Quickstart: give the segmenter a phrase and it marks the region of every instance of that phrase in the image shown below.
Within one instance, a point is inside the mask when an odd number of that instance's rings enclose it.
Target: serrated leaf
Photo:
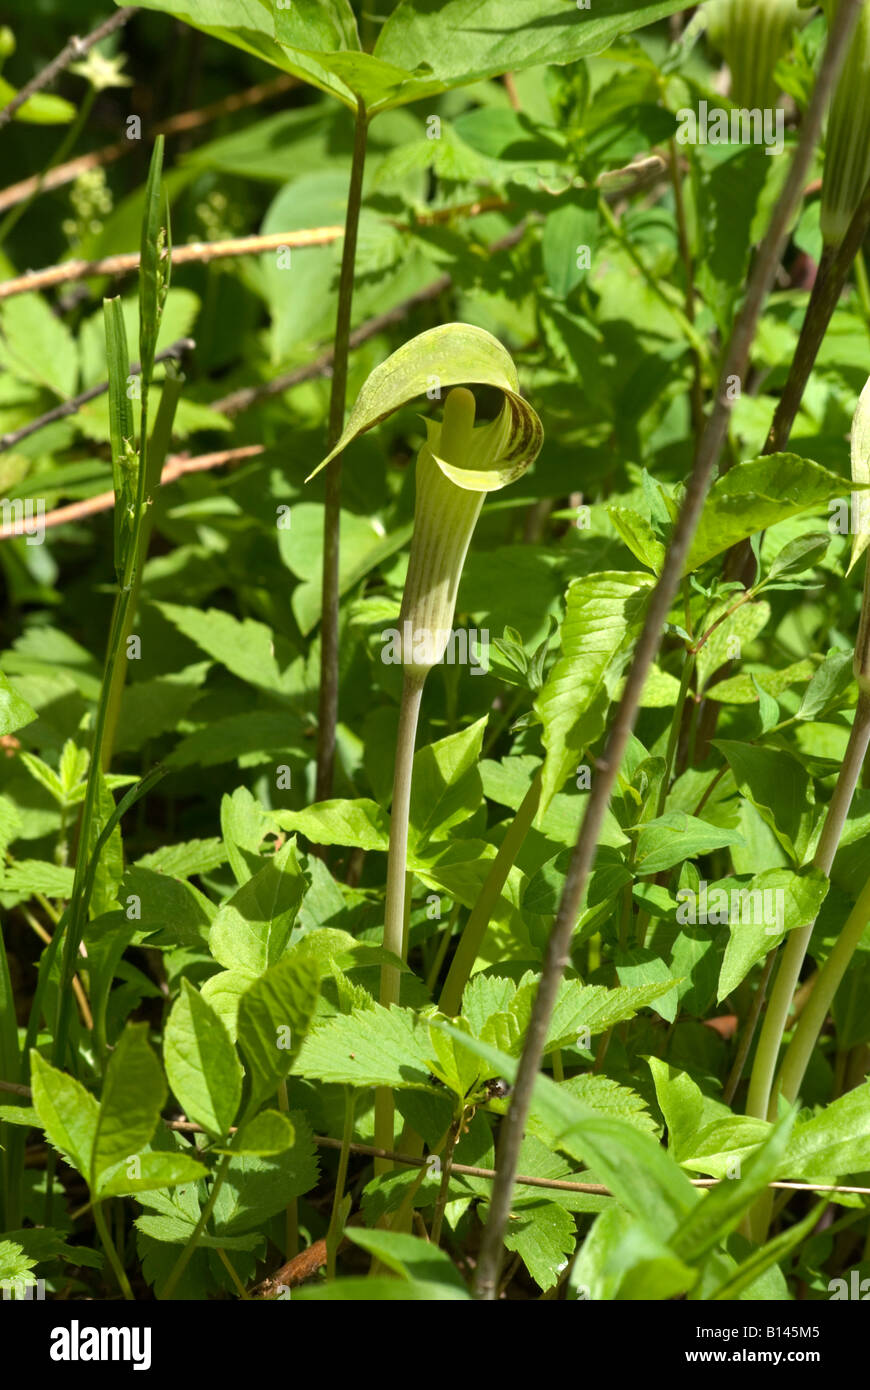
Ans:
[[[294,844],[291,840],[272,856],[265,859],[261,868],[218,909],[209,934],[209,949],[216,960],[229,969],[257,975],[278,961],[284,951],[304,894],[306,882],[297,858]]]
[[[544,725],[543,739],[547,754],[544,768],[541,805],[545,810],[579,761],[582,750],[602,732],[607,706],[607,693],[604,682],[605,673],[641,626],[645,603],[653,582],[651,576],[638,573],[604,572],[575,581],[567,592],[566,613],[561,630],[562,654],[553,667],[535,702],[535,710]]]
[[[240,996],[238,1014],[238,1041],[248,1063],[251,1086],[247,1113],[255,1111],[265,1097],[274,1093],[293,1065],[315,1012],[319,995],[319,973],[315,964],[303,958],[286,958],[269,969]]]
[[[220,1136],[227,1134],[235,1118],[241,1097],[243,1071],[232,1042],[220,1018],[200,993],[185,979],[169,1017],[164,1034],[164,1063],[170,1086],[188,1118],[199,1124],[211,1135]]]
[[[160,1113],[166,1097],[166,1087],[161,1067],[147,1040],[148,1025],[128,1023],[109,1059],[101,1097],[91,1162],[90,1183],[92,1190],[98,1190],[100,1177],[108,1168],[137,1155],[147,1146],[159,1121]]]
[[[434,1089],[430,1076],[429,1058],[431,1053],[428,1025],[410,1010],[392,1006],[389,1010],[377,1005],[371,1009],[355,1010],[352,1014],[336,1017],[316,1027],[305,1041],[298,1063],[299,1074],[326,1082],[344,1084],[363,1088],[386,1086],[395,1089]]]
[[[31,1054],[31,1079],[34,1105],[41,1125],[52,1145],[68,1158],[83,1176],[87,1177],[90,1171],[92,1154],[97,1127],[99,1108],[97,1101],[78,1081],[53,1067],[34,1050]]]

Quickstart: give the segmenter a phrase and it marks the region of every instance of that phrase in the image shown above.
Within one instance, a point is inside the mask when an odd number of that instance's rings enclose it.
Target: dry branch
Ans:
[[[50,84],[71,62],[83,58],[91,48],[122,26],[137,12],[137,7],[126,7],[116,12],[84,38],[73,36],[65,47],[48,65],[20,90],[4,108],[0,109],[0,129],[11,121],[16,112],[30,97]]]

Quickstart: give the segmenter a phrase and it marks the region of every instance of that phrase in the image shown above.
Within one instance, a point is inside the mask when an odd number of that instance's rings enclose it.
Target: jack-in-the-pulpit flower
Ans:
[[[429,672],[442,658],[451,635],[458,588],[467,552],[486,492],[500,489],[519,477],[537,457],[544,436],[538,415],[520,395],[516,368],[506,349],[486,331],[457,322],[427,331],[403,346],[372,373],[364,385],[337,446],[320,467],[345,450],[352,440],[413,400],[447,390],[441,423],[426,419],[427,437],[417,456],[414,529],[400,616],[404,682],[398,722],[385,908],[384,947],[404,962],[408,946],[404,938],[408,828],[413,757],[423,684]],[[379,1091],[376,1096],[376,1143],[385,1149],[393,1146],[393,1105],[391,1092]],[[498,388],[504,400],[495,420],[477,426],[474,384]],[[400,971],[396,964],[382,966],[380,1001],[386,1007],[399,1001]]]
[[[825,246],[836,247],[842,241],[870,178],[870,0],[864,0],[832,101],[825,140],[825,160],[822,189],[820,225]],[[836,11],[834,0],[826,0],[824,8],[830,25]]]
[[[731,100],[740,108],[762,108],[775,106],[781,93],[774,76],[776,65],[789,49],[793,30],[806,19],[797,0],[709,0],[704,9],[710,43],[726,59],[731,75]]]

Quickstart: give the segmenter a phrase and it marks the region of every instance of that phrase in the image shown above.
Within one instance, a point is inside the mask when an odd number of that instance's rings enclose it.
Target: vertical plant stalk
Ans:
[[[810,376],[832,317],[870,226],[870,183],[869,181],[842,241],[836,249],[829,247],[824,250],[784,389],[778,402],[762,454],[767,455],[783,451],[786,447]],[[738,578],[745,584],[750,584],[756,569],[750,542],[746,540],[733,547],[728,556],[725,569],[726,580]],[[715,713],[704,732],[704,746],[714,732],[718,709],[713,705]]]
[[[348,1087],[345,1090],[345,1107],[343,1133],[331,1215],[326,1238],[327,1260],[327,1278],[331,1279],[335,1277],[336,1257],[341,1240],[344,1223],[345,1188],[349,1163],[350,1149],[353,1139],[354,1115],[356,1096],[352,1088]]]
[[[508,876],[533,822],[540,802],[543,769],[539,767],[496,854],[481,890],[464,928],[438,1002],[439,1012],[453,1018],[460,1012],[463,993],[482,945],[491,916],[500,897]]]
[[[180,1253],[171,1271],[162,1295],[163,1301],[169,1301],[181,1276],[186,1268],[195,1251],[212,1213],[228,1170],[232,1155],[227,1153],[223,1158],[214,1178],[211,1193],[186,1244]]]
[[[321,647],[316,784],[316,801],[329,799],[332,789],[338,709],[339,664],[338,660],[341,458],[338,454],[326,471],[323,545]],[[368,117],[364,103],[358,101],[352,162],[346,215],[334,344],[328,430],[328,449],[332,449],[341,437],[344,422],[356,252],[367,141]]]
[[[93,1206],[94,1219],[100,1239],[111,1267],[125,1300],[130,1301],[135,1301],[134,1296],[127,1275],[117,1251],[114,1245],[101,1202],[96,1201]]]
[[[399,714],[391,812],[389,853],[388,858],[383,946],[404,961],[406,955],[405,925],[406,868],[412,772],[417,729],[425,676],[409,673],[405,674]],[[375,1146],[387,1149],[393,1148],[394,1128],[394,1104],[392,1090],[381,1086],[375,1093]],[[397,967],[385,963],[381,969],[380,1002],[385,1008],[399,1002],[401,973]],[[390,1171],[393,1165],[387,1160],[376,1160],[376,1172]]]
[[[728,392],[729,378],[745,379],[751,347],[764,303],[772,287],[822,127],[824,113],[858,15],[860,0],[845,0],[830,31],[821,66],[786,181],[757,254],[720,377],[715,403],[703,434],[659,581],[655,588],[605,750],[599,764],[570,864],[559,909],[549,938],[544,964],[510,1105],[499,1136],[495,1179],[475,1279],[475,1296],[492,1301],[497,1293],[503,1244],[524,1130],[562,975],[570,959],[571,938],[615,780],[636,719],[646,677],[660,645],[663,629],[678,591],[688,553],[726,436],[732,407]]]
[[[777,973],[760,1035],[751,1077],[746,1109],[748,1114],[763,1119],[772,1117],[776,1108],[776,1097],[771,1094],[780,1049],[800,973],[815,921],[789,933]],[[814,866],[829,875],[870,741],[870,693],[861,692],[846,752],[813,862]]]
[[[146,189],[141,241],[139,288],[141,383],[139,458],[132,452],[133,420],[131,404],[125,392],[130,366],[120,300],[104,300],[110,405],[110,428],[116,498],[115,513],[115,566],[117,589],[95,719],[67,927],[64,938],[53,1054],[54,1066],[63,1066],[70,1016],[71,982],[87,916],[89,893],[87,886],[92,835],[102,776],[104,743],[110,724],[112,704],[125,637],[132,621],[131,609],[135,601],[135,582],[141,559],[141,539],[151,478],[147,457],[148,399],[162,308],[169,283],[171,259],[167,236],[167,258],[161,267],[163,232],[160,226],[160,200],[164,137],[158,137],[154,147]]]
[[[440,1187],[435,1207],[430,1235],[430,1243],[439,1247],[444,1215],[448,1197],[452,1163],[454,1154],[463,1123],[464,1115],[462,1109],[451,1125],[447,1138],[442,1166]]]
[[[868,879],[838,938],[828,959],[817,977],[785,1055],[775,1087],[775,1093],[781,1093],[790,1104],[796,1100],[810,1059],[838,988],[870,919],[870,879]]]
[[[685,311],[687,320],[694,326],[695,320],[695,280],[678,146],[673,138],[670,142],[670,168],[674,197],[679,243],[686,274]],[[694,346],[692,350],[693,374],[690,401],[693,436],[696,448],[703,434],[704,426],[704,410],[702,360]]]

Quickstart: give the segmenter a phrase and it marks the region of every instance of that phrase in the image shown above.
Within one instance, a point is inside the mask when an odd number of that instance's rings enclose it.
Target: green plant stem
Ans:
[[[82,937],[86,912],[85,889],[90,850],[90,842],[102,770],[102,751],[116,667],[119,661],[132,598],[132,589],[121,589],[116,598],[97,707],[85,795],[80,826],[73,887],[70,901],[69,918],[63,941],[60,983],[52,1060],[55,1066],[63,1066],[71,1006],[71,982]]]
[[[670,167],[680,250],[686,274],[685,311],[688,322],[694,326],[695,320],[695,277],[684,195],[679,150],[676,139],[670,139]],[[690,401],[693,435],[696,448],[702,436],[704,427],[704,408],[702,358],[693,346],[693,375]]]
[[[445,1210],[448,1196],[452,1161],[461,1128],[463,1121],[463,1115],[461,1111],[450,1127],[447,1139],[441,1173],[441,1180],[430,1233],[430,1241],[435,1247],[439,1245]]]
[[[730,1106],[742,1077],[744,1068],[753,1040],[775,962],[775,952],[770,952],[762,972],[750,1010],[743,1027],[736,1056],[723,1093],[723,1102]]]
[[[537,812],[540,801],[542,778],[542,767],[536,773],[495,856],[480,893],[463,930],[438,1002],[439,1012],[453,1018],[460,1013],[462,996],[481,948],[491,916],[498,902],[510,871],[525,840]]]
[[[338,708],[338,663],[341,455],[332,461],[326,472],[323,547],[320,684],[319,690],[316,801],[329,799],[332,788]],[[367,141],[368,117],[364,104],[359,100],[356,115],[354,146],[346,214],[333,357],[327,446],[331,450],[340,437],[344,424],[356,251]]]
[[[219,1247],[216,1253],[229,1274],[232,1281],[239,1295],[242,1300],[249,1301],[250,1297],[235,1269],[228,1257],[224,1249]]]
[[[330,1221],[326,1237],[327,1259],[327,1277],[331,1279],[335,1277],[336,1256],[341,1239],[343,1226],[343,1216],[342,1212],[351,1145],[353,1140],[354,1114],[356,1097],[353,1089],[346,1086],[343,1134]]]
[[[106,1255],[125,1300],[130,1301],[135,1301],[131,1287],[122,1263],[113,1243],[101,1202],[96,1201],[93,1205],[94,1220]]]
[[[294,1258],[298,1251],[298,1202],[297,1198],[292,1198],[285,1209],[285,1256],[288,1260]],[[285,1078],[278,1084],[277,1097],[279,1111],[285,1114],[289,1114],[289,1103],[287,1083]]]
[[[868,879],[838,938],[830,955],[818,975],[804,1007],[783,1061],[774,1089],[775,1094],[781,1093],[790,1103],[796,1100],[809,1061],[834,997],[870,919],[870,879]]]
[[[475,1297],[493,1301],[497,1295],[505,1229],[508,1223],[519,1156],[534,1089],[562,976],[570,959],[571,941],[613,788],[636,719],[648,672],[660,646],[662,633],[676,595],[713,475],[725,444],[732,407],[729,378],[745,379],[751,350],[764,303],[774,283],[819,137],[830,95],[846,54],[848,41],[858,17],[860,0],[843,0],[831,26],[822,61],[788,173],[752,267],[745,296],[724,359],[713,408],[703,433],[657,586],[653,592],[602,759],[599,763],[567,874],[562,898],[548,941],[543,967],[508,1112],[499,1133],[496,1168],[487,1221],[475,1274]]]
[[[405,961],[405,916],[407,852],[412,772],[417,728],[425,678],[405,673],[399,713],[390,825],[390,844],[388,857],[383,946]],[[375,1142],[378,1147],[388,1149],[393,1147],[394,1131],[393,1127],[394,1107],[392,1093],[388,1088],[378,1088],[375,1097]],[[401,973],[397,967],[386,964],[381,968],[380,1003],[387,1008],[399,1002]],[[391,1164],[380,1166],[380,1171],[389,1171]]]
[[[776,976],[761,1031],[751,1075],[746,1114],[763,1119],[775,1117],[776,1100],[771,1093],[781,1045],[800,972],[815,923],[811,923],[789,933]],[[870,695],[861,692],[846,752],[813,862],[814,867],[829,875],[870,740]]]
[[[170,1300],[178,1282],[193,1255],[212,1213],[228,1170],[232,1155],[227,1153],[223,1158],[214,1179],[211,1192],[191,1235],[176,1260],[163,1291],[162,1297],[164,1301]]]
[[[456,901],[452,909],[450,915],[441,932],[439,943],[426,979],[426,986],[430,991],[434,990],[445,958],[451,942],[454,928],[459,914],[460,903]]]
[[[695,667],[696,655],[694,651],[688,651],[684,660],[679,689],[670,728],[665,761],[666,765],[658,796],[657,815],[661,816],[665,810],[683,719],[685,705]]]

